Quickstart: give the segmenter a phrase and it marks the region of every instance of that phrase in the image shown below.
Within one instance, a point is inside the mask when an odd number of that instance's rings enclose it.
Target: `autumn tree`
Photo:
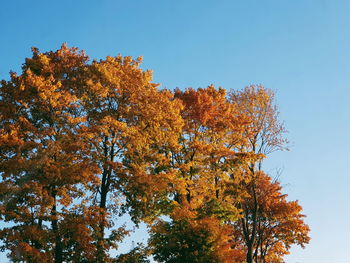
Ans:
[[[227,263],[280,262],[292,244],[304,245],[309,241],[307,228],[298,202],[289,202],[281,192],[281,186],[262,171],[262,162],[270,152],[286,148],[285,130],[278,118],[278,111],[274,104],[273,92],[261,86],[250,86],[241,91],[233,91],[227,94],[225,89],[212,87],[171,91],[158,89],[158,85],[152,82],[152,72],[141,68],[142,58],[116,56],[90,62],[84,52],[63,45],[59,50],[42,53],[33,47],[33,55],[24,62],[21,74],[11,73],[8,81],[2,80],[0,86],[0,218],[5,225],[0,231],[1,249],[7,249],[12,262],[137,262],[148,262],[147,256],[152,252],[158,262],[210,262]],[[124,226],[117,227],[119,216],[127,212],[134,223],[145,222],[149,224],[151,231],[149,248],[138,247],[113,259],[108,252],[117,246],[129,232]]]
[[[244,90],[231,92],[230,97],[230,101],[238,107],[250,120],[249,129],[244,133],[248,140],[241,150],[254,153],[258,158],[250,160],[247,165],[235,173],[244,179],[237,183],[229,183],[232,188],[231,194],[238,196],[236,205],[241,211],[241,217],[238,221],[234,222],[234,228],[238,237],[241,237],[246,253],[246,259],[247,263],[274,262],[281,262],[283,254],[286,254],[291,244],[295,243],[304,246],[308,241],[308,226],[302,221],[303,216],[300,212],[302,208],[295,202],[287,202],[284,196],[280,194],[281,187],[276,183],[272,183],[270,178],[266,174],[262,172],[262,164],[267,155],[275,151],[287,149],[286,146],[288,142],[283,135],[287,132],[278,118],[278,110],[274,103],[274,93],[270,90],[266,89],[261,86],[248,86]],[[287,233],[282,233],[287,229],[275,227],[280,224],[283,225],[290,224],[291,230]],[[273,237],[262,237],[268,232],[270,233],[276,231],[273,235],[277,239],[272,241]],[[280,222],[282,213],[285,218],[291,218],[288,222]],[[271,225],[269,219],[277,221]],[[273,258],[272,261],[266,261],[268,258]],[[266,216],[268,212],[270,219]],[[267,250],[269,253],[266,258]],[[277,244],[274,246],[270,243]]]
[[[172,183],[173,189],[170,189],[170,196],[173,201],[173,208],[169,214],[171,222],[160,221],[152,228],[151,243],[160,262],[181,262],[194,260],[189,258],[185,259],[185,255],[194,258],[196,254],[202,255],[193,262],[214,262],[212,256],[221,262],[235,262],[229,245],[229,234],[224,220],[236,220],[239,213],[232,200],[232,196],[225,194],[226,181],[230,179],[230,175],[227,171],[227,167],[234,165],[240,166],[250,154],[243,154],[235,150],[246,140],[243,136],[244,126],[248,123],[246,118],[236,109],[234,105],[229,103],[224,89],[210,86],[204,89],[195,90],[190,88],[184,91],[176,90],[175,97],[181,101],[184,107],[181,113],[185,123],[179,139],[180,148],[170,152],[172,161],[171,166],[176,173],[176,178]],[[193,240],[197,234],[201,242]]]
[[[288,149],[288,140],[284,137],[287,132],[283,124],[279,119],[279,112],[274,100],[274,92],[262,86],[256,86],[252,85],[244,88],[243,90],[233,91],[229,92],[229,101],[245,116],[249,119],[249,124],[244,127],[245,128],[244,135],[248,143],[244,144],[239,150],[246,152],[252,152],[256,154],[264,155],[265,157],[272,152]],[[259,158],[250,163],[250,166],[255,169],[261,170],[263,158]]]
[[[109,57],[98,62],[94,61],[88,69],[88,76],[83,101],[87,116],[85,130],[88,135],[95,162],[102,172],[100,176],[100,183],[94,191],[95,198],[92,205],[97,206],[100,212],[99,226],[96,233],[98,239],[97,243],[98,249],[97,262],[106,262],[107,254],[111,239],[105,239],[105,229],[112,225],[112,211],[118,211],[113,215],[128,210],[134,222],[153,214],[161,203],[162,199],[166,194],[167,186],[172,176],[171,172],[156,171],[162,166],[168,165],[170,159],[162,154],[163,148],[169,149],[176,147],[179,130],[181,129],[182,123],[179,113],[181,106],[176,100],[171,100],[172,94],[166,91],[158,91],[155,84],[151,82],[152,78],[151,71],[144,71],[140,68],[141,58],[134,60],[129,57]]]
[[[21,76],[12,72],[10,81],[2,81],[0,91],[0,104],[1,124],[0,128],[1,180],[0,186],[1,190],[0,199],[1,219],[11,225],[2,229],[0,235],[6,249],[11,250],[10,257],[15,262],[23,261],[30,262],[63,262],[64,239],[62,235],[62,226],[71,216],[71,212],[78,208],[79,204],[73,202],[74,198],[84,198],[84,191],[98,181],[94,175],[100,171],[90,158],[89,150],[82,141],[76,139],[83,136],[79,127],[84,121],[83,110],[77,96],[77,87],[76,78],[87,61],[86,55],[74,48],[70,49],[63,45],[61,49],[55,52],[40,53],[37,49],[33,48],[33,57],[25,60]],[[84,222],[82,232],[89,232]],[[78,247],[84,247],[87,243],[81,242]]]
[[[239,220],[233,223],[234,233],[234,242],[246,244],[250,240],[254,230],[255,236],[253,248],[253,262],[260,263],[283,263],[283,256],[287,254],[292,244],[300,245],[302,248],[308,243],[310,239],[308,235],[309,228],[304,222],[304,215],[300,213],[302,209],[297,201],[286,201],[287,195],[281,193],[282,187],[277,181],[272,181],[271,177],[259,171],[259,175],[254,183],[256,200],[250,197],[252,194],[248,197],[243,199],[242,203],[243,211],[243,220]],[[259,207],[255,213],[256,201]],[[254,187],[247,187],[251,191]],[[257,223],[255,227],[254,219]]]
[[[4,243],[3,247],[11,251],[10,256],[14,261],[41,262],[111,262],[108,252],[128,232],[123,228],[114,228],[114,220],[121,212],[129,212],[135,222],[152,214],[162,204],[172,172],[157,171],[169,161],[161,152],[166,148],[176,147],[179,130],[183,124],[179,113],[181,106],[169,91],[158,91],[155,84],[151,83],[152,72],[140,69],[141,58],[134,60],[129,57],[108,57],[104,60],[89,63],[86,55],[75,48],[69,48],[64,45],[56,52],[41,53],[33,48],[33,56],[25,62],[21,76],[11,72],[11,80],[1,82],[0,96],[1,118],[0,135],[1,171],[1,193],[0,197],[1,219],[11,225],[1,230],[0,237]],[[109,235],[105,236],[105,228],[110,228]]]

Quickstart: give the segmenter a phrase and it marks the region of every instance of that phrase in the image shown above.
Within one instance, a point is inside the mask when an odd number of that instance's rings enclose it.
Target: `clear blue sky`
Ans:
[[[350,1],[344,0],[151,0],[47,1],[12,0],[0,2],[0,79],[7,78],[10,69],[18,71],[26,56],[30,56],[30,47],[35,46],[44,51],[59,49],[62,42],[82,48],[93,58],[102,58],[108,55],[121,55],[144,56],[144,68],[154,69],[154,80],[168,88],[203,87],[212,84],[229,89],[239,89],[250,84],[261,84],[276,91],[282,117],[289,131],[288,137],[293,144],[290,152],[279,153],[271,156],[267,164],[268,169],[283,168],[281,180],[291,199],[299,199],[311,229],[312,242],[303,250],[296,247],[286,259],[286,263],[315,263],[348,262],[349,241],[350,231],[348,227],[350,212],[350,178],[348,169],[350,141],[350,51]],[[0,257],[1,263],[6,260]]]

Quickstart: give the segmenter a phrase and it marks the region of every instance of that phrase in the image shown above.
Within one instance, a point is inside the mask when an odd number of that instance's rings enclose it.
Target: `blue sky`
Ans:
[[[144,0],[56,1],[14,0],[0,2],[0,79],[7,78],[9,70],[19,71],[25,57],[30,56],[30,47],[35,46],[44,51],[58,49],[63,42],[84,49],[91,58],[102,58],[119,54],[144,57],[143,68],[154,69],[154,80],[168,88],[204,87],[211,84],[229,89],[239,89],[251,84],[261,84],[276,91],[276,98],[284,121],[289,132],[288,137],[293,145],[290,152],[272,154],[265,168],[272,171],[278,167],[283,170],[281,181],[291,199],[299,199],[311,229],[312,242],[303,250],[296,247],[286,259],[286,263],[318,263],[345,262],[348,258],[349,229],[350,177],[348,172],[350,140],[350,88],[350,1],[344,0],[179,0]],[[141,233],[137,238],[145,238]],[[6,260],[0,257],[1,263]]]

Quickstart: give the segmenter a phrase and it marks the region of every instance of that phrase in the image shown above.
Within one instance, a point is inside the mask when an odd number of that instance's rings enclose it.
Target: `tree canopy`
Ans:
[[[1,249],[7,252],[11,262],[149,262],[147,258],[150,254],[159,262],[173,263],[180,262],[256,263],[281,262],[293,244],[303,247],[309,242],[308,229],[298,201],[288,201],[280,184],[263,171],[263,162],[270,152],[287,149],[286,129],[279,119],[273,91],[260,86],[250,86],[238,91],[228,91],[211,85],[205,88],[169,91],[158,89],[158,84],[152,82],[152,72],[141,68],[142,59],[119,56],[90,61],[83,51],[63,45],[59,50],[42,53],[34,47],[32,57],[25,60],[20,75],[11,71],[9,80],[2,80],[0,86],[0,191]],[[118,225],[118,217],[127,213],[135,224],[146,222],[150,230],[150,239],[145,248],[141,244],[128,253],[113,258],[108,251],[116,247],[131,230]]]

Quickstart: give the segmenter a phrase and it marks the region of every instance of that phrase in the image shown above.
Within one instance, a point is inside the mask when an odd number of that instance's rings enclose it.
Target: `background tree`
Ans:
[[[283,125],[279,122],[277,108],[274,104],[274,93],[270,90],[266,89],[261,86],[250,86],[241,91],[233,91],[230,95],[230,101],[249,117],[250,121],[249,130],[245,131],[245,135],[248,139],[248,143],[243,146],[242,151],[254,153],[258,158],[249,160],[248,165],[241,170],[235,173],[244,179],[237,184],[236,182],[230,183],[232,189],[231,193],[238,196],[238,201],[236,205],[241,211],[241,219],[235,222],[234,227],[236,234],[241,237],[245,247],[246,255],[246,260],[248,263],[257,262],[265,262],[266,258],[258,253],[257,246],[265,247],[264,242],[259,235],[260,228],[267,222],[264,222],[265,215],[261,215],[266,207],[262,199],[263,196],[269,196],[276,207],[287,206],[295,206],[290,211],[289,217],[293,215],[298,220],[300,229],[295,228],[291,231],[301,231],[303,236],[303,242],[301,243],[295,239],[292,241],[302,245],[308,242],[307,234],[308,228],[301,219],[304,216],[300,214],[300,207],[296,208],[296,203],[288,203],[283,199],[277,199],[265,192],[266,187],[271,189],[272,182],[270,178],[262,172],[262,163],[266,155],[275,151],[287,149],[285,145],[289,142],[283,137],[286,131]],[[290,245],[282,246],[280,242],[276,247],[275,251],[269,249],[269,257],[275,256],[275,260],[282,260],[280,256],[284,254],[284,249],[288,249]],[[266,229],[270,227],[276,231],[280,230],[271,225],[265,225]],[[273,185],[280,190],[279,186]],[[285,234],[280,233],[281,237]],[[279,245],[280,249],[276,249]]]
[[[179,90],[175,90],[175,97],[181,101],[184,107],[181,113],[185,123],[179,139],[180,147],[170,152],[171,158],[171,168],[176,171],[176,179],[172,182],[170,191],[173,202],[173,208],[169,214],[171,222],[159,221],[152,229],[151,245],[154,249],[156,257],[161,262],[213,262],[214,258],[220,262],[234,262],[229,242],[229,235],[225,221],[238,219],[239,210],[233,205],[232,196],[225,194],[225,182],[230,179],[230,175],[227,171],[228,164],[239,166],[241,162],[245,162],[246,155],[236,152],[239,145],[244,143],[243,128],[248,122],[227,99],[225,90],[210,86],[204,89],[188,89],[183,92]],[[198,233],[198,240],[194,240],[196,237],[190,233]],[[193,261],[197,253],[197,261]],[[183,237],[183,243],[179,240]]]

